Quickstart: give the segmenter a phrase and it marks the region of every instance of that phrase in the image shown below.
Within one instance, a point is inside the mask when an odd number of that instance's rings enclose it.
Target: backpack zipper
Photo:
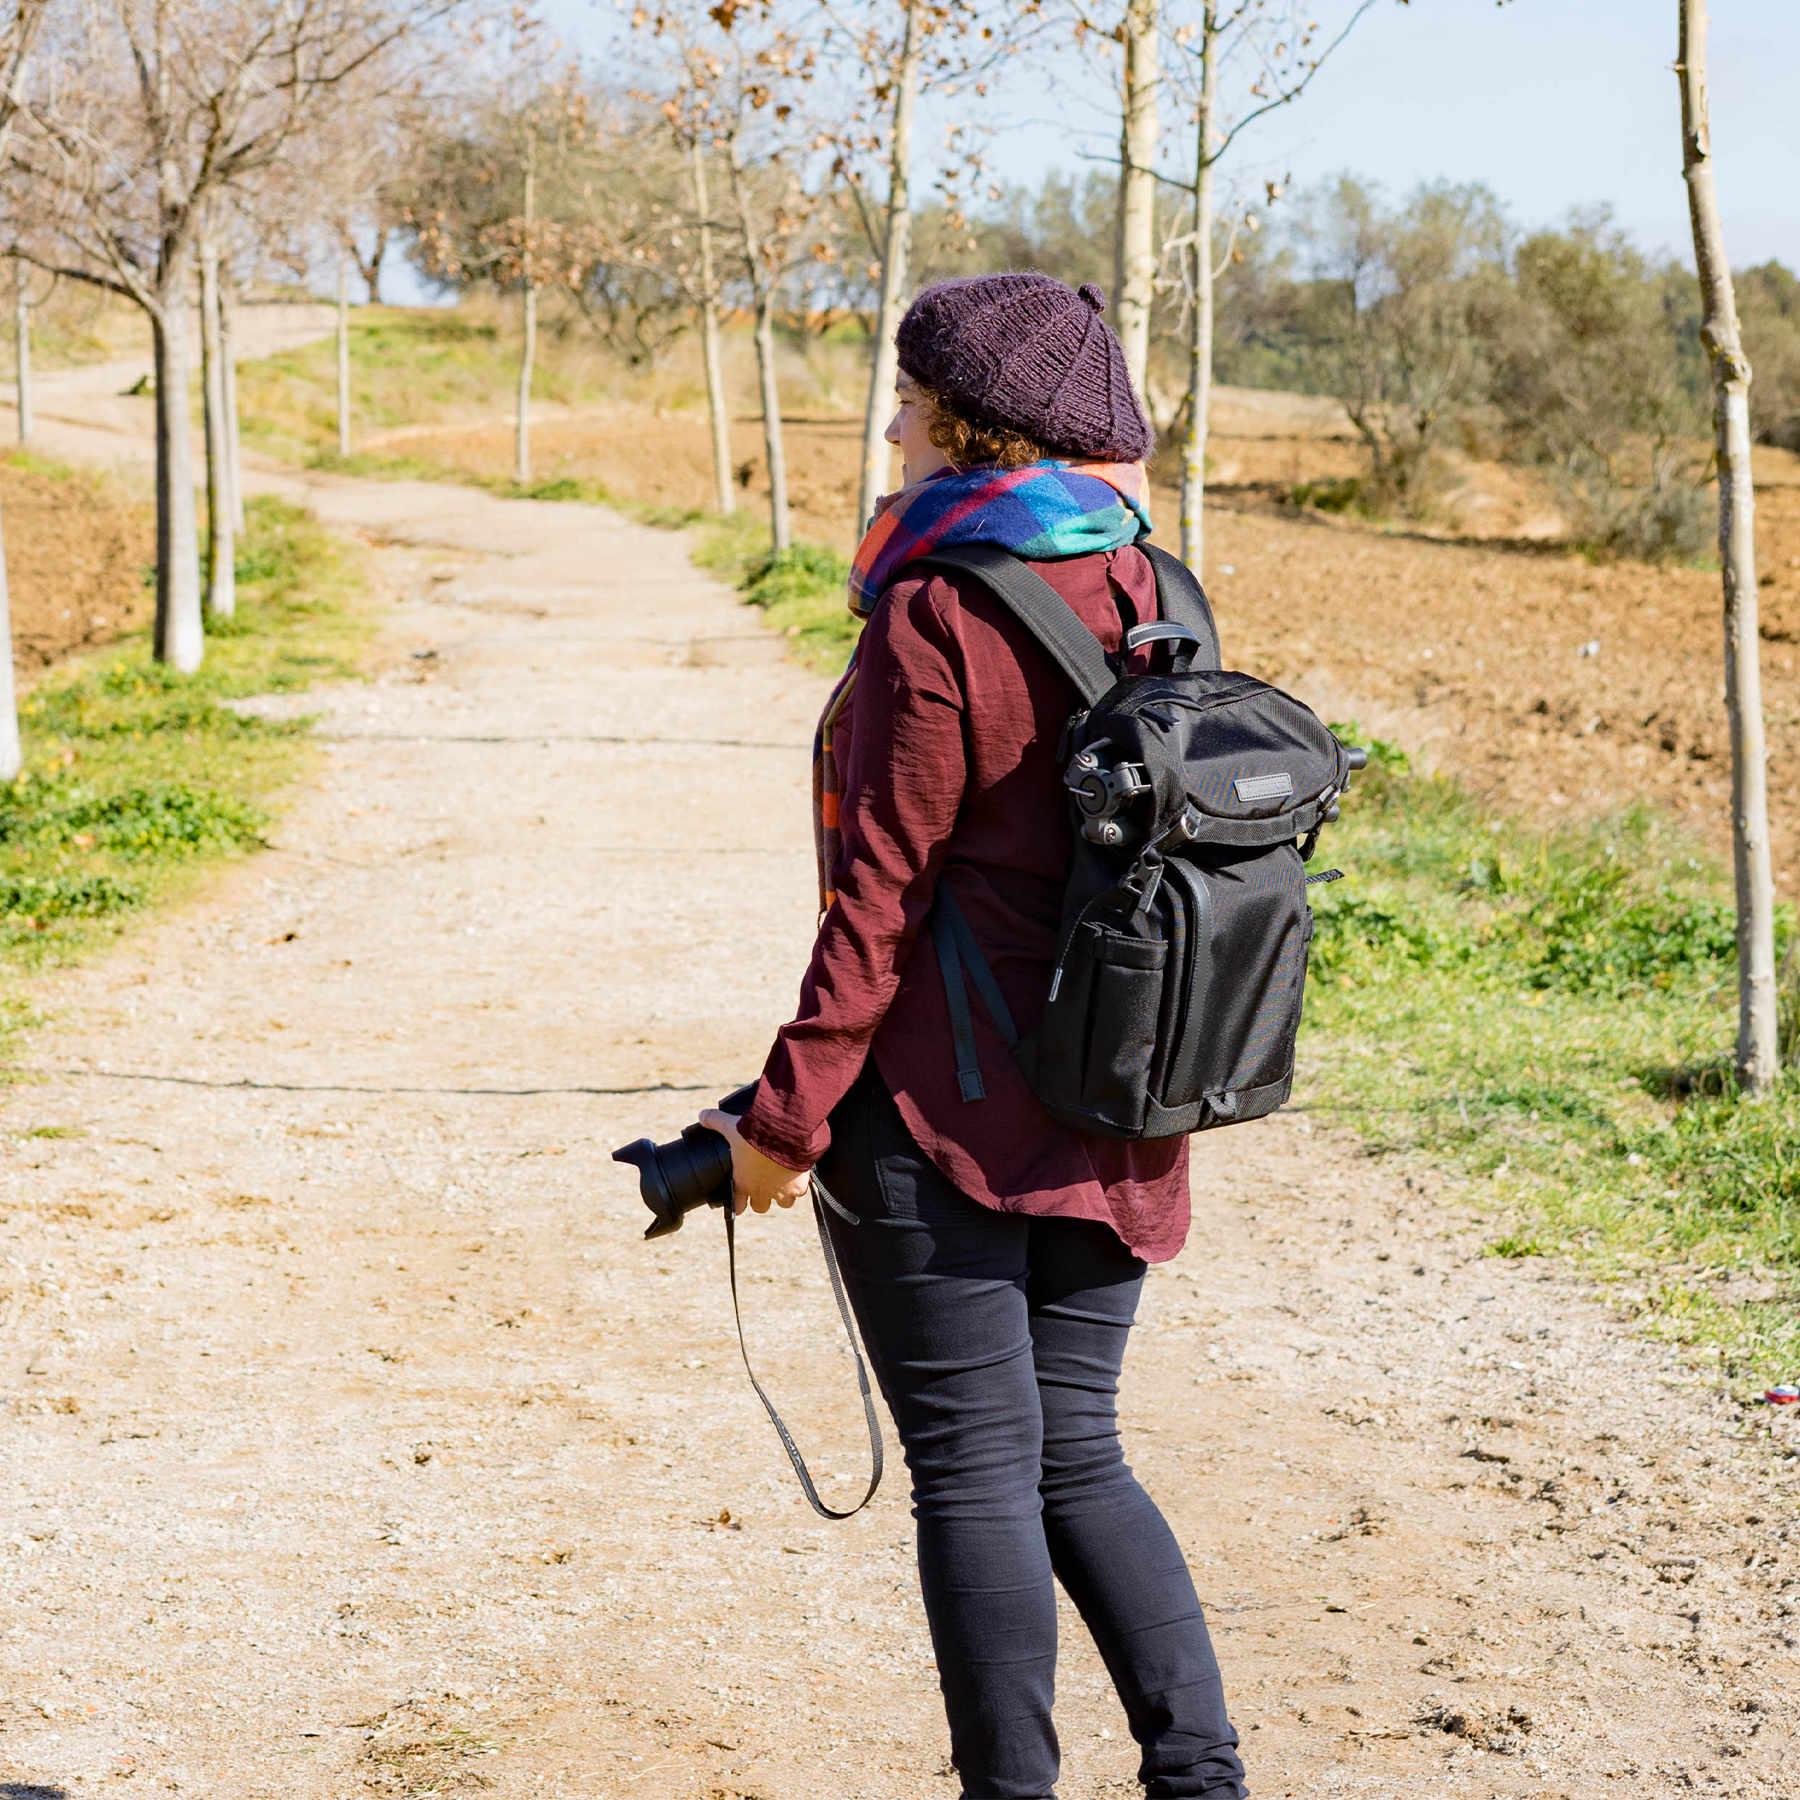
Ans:
[[[1172,695],[1152,695],[1134,705],[1128,701],[1114,710],[1126,716],[1154,715],[1158,708],[1203,713],[1256,698],[1255,690],[1242,689],[1215,696],[1203,701]]]

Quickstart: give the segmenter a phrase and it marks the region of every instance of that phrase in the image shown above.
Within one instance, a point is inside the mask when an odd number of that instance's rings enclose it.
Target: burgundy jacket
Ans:
[[[957,1086],[950,1018],[927,918],[939,882],[949,883],[1024,1035],[1040,1024],[1055,956],[1071,834],[1054,751],[1077,698],[1064,675],[1004,607],[972,578],[947,572],[902,577],[885,592],[863,631],[856,684],[833,735],[841,777],[840,850],[834,876],[837,899],[822,919],[793,1021],[781,1029],[741,1129],[748,1143],[792,1170],[813,1166],[831,1141],[827,1117],[871,1054],[909,1130],[935,1165],[973,1200],[1001,1210],[1104,1221],[1144,1260],[1166,1260],[1181,1248],[1189,1222],[1188,1147],[1184,1138],[1131,1142],[1070,1131],[1045,1113],[977,999],[972,1002],[987,1098],[965,1103]],[[1132,547],[1030,565],[1059,591],[1110,652],[1126,627],[1158,616],[1154,576],[1146,557]]]

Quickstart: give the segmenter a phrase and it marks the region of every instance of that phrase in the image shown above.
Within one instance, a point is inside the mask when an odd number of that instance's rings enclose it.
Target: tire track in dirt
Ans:
[[[0,1310],[7,1356],[0,1450],[11,1476],[0,1532],[0,1787],[335,1800],[462,1793],[577,1800],[911,1800],[952,1789],[911,1566],[903,1477],[848,1527],[827,1529],[805,1512],[735,1360],[715,1221],[651,1247],[612,1145],[682,1125],[701,1101],[752,1075],[803,967],[812,909],[804,747],[820,693],[667,536],[592,510],[411,484],[281,478],[335,525],[370,537],[395,598],[376,680],[305,699],[326,715],[325,766],[260,856],[96,965],[45,981],[32,1080],[0,1104]],[[1153,1276],[1124,1399],[1131,1451],[1193,1557],[1259,1796],[1791,1795],[1800,1629],[1795,1423],[1745,1410],[1666,1349],[1641,1342],[1552,1262],[1490,1260],[1471,1197],[1428,1170],[1370,1156],[1297,1110],[1196,1147],[1197,1229],[1186,1253]],[[786,1215],[749,1231],[746,1305],[760,1361],[839,1491],[857,1479],[855,1401],[805,1220]],[[1133,1754],[1072,1616],[1060,1706],[1071,1800],[1129,1796]]]

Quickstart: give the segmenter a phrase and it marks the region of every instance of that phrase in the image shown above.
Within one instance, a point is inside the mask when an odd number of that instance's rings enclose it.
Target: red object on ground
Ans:
[[[1783,1385],[1766,1390],[1764,1398],[1768,1403],[1776,1405],[1792,1405],[1800,1402],[1800,1388]]]

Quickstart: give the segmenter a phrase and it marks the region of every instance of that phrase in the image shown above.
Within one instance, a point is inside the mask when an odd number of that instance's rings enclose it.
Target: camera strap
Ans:
[[[819,1515],[830,1520],[846,1520],[864,1508],[874,1496],[882,1479],[884,1460],[883,1444],[867,1368],[858,1344],[837,1258],[829,1233],[824,1209],[827,1204],[853,1223],[857,1222],[826,1191],[814,1176],[811,1185],[812,1205],[830,1284],[854,1361],[870,1444],[872,1471],[864,1496],[848,1509],[838,1511],[822,1502],[799,1447],[756,1375],[747,1349],[739,1299],[735,1230],[735,1209],[728,1201],[723,1208],[728,1249],[730,1282],[738,1340],[748,1378],[777,1433],[808,1502]]]

